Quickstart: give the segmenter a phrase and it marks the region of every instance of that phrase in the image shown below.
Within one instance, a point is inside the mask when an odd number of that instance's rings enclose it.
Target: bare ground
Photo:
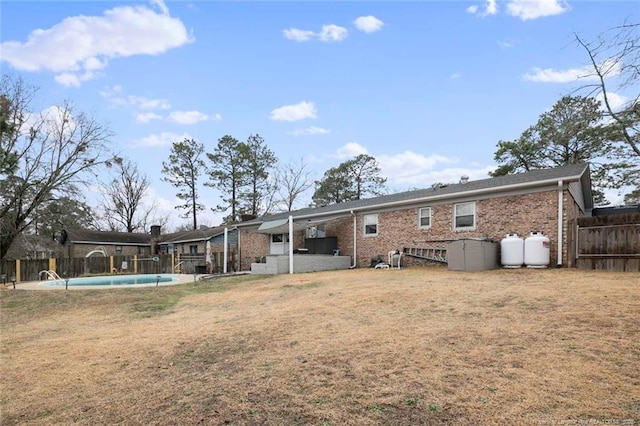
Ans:
[[[504,270],[462,274],[439,268],[401,270],[355,270],[285,276],[234,278],[181,286],[141,289],[39,292],[6,289],[1,292],[0,424],[4,425],[97,424],[375,425],[475,424],[640,424],[640,273],[614,273],[568,270]]]

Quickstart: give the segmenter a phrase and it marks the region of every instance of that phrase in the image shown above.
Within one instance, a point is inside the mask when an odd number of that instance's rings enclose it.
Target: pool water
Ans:
[[[146,274],[144,275],[125,275],[103,276],[79,278],[73,278],[69,279],[68,286],[107,286],[124,285],[151,284],[173,282],[177,282],[178,280],[177,276],[172,274]],[[66,285],[65,280],[49,280],[41,283],[40,285],[47,286],[60,286],[64,287]]]

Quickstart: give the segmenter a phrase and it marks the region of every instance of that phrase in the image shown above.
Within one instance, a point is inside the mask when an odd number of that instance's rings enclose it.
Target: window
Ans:
[[[475,229],[475,202],[469,202],[465,203],[454,204],[454,230],[470,230]]]
[[[420,208],[418,211],[418,227],[422,229],[427,229],[431,227],[431,209],[430,207],[426,207],[424,208]]]
[[[306,229],[305,233],[305,237],[308,239],[318,238],[322,238],[326,237],[325,225],[323,224],[319,224],[321,225],[314,226]]]
[[[191,255],[195,255],[198,254],[198,246],[196,245],[190,245],[189,248],[189,252]]]
[[[283,241],[289,242],[289,235],[288,233],[286,234],[271,234],[271,241],[274,243],[280,243],[285,242]]]
[[[120,245],[116,245],[115,248],[115,253],[118,254],[122,254],[122,246]]]
[[[378,214],[372,214],[368,215],[364,215],[364,236],[376,236],[378,232],[377,228],[378,228]]]

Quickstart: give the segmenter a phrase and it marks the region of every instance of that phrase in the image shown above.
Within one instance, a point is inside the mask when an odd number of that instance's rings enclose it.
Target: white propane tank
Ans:
[[[524,240],[516,234],[507,234],[505,238],[501,240],[501,264],[506,268],[520,268],[524,262]]]
[[[549,265],[550,259],[550,239],[541,232],[531,232],[530,236],[525,239],[524,248],[524,262],[528,268],[545,268]]]

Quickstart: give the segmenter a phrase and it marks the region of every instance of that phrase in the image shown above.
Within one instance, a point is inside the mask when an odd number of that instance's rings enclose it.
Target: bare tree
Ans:
[[[0,141],[0,223],[1,227],[0,244],[0,259],[4,256],[14,239],[30,225],[39,206],[60,196],[74,194],[103,166],[109,166],[121,160],[108,152],[107,143],[111,135],[109,129],[84,113],[76,112],[73,104],[68,101],[59,106],[52,107],[42,114],[30,110],[36,89],[28,85],[19,77],[3,75],[0,84],[0,104],[2,111]]]
[[[116,168],[113,178],[109,181],[101,184],[103,198],[100,204],[104,221],[109,229],[116,231],[134,232],[139,231],[147,231],[151,225],[165,225],[168,221],[168,217],[157,215],[157,205],[154,200],[149,201],[147,196],[150,185],[149,177],[141,172],[135,164],[129,161],[125,161]]]
[[[277,167],[275,175],[276,175],[275,185],[277,189],[277,193],[285,211],[292,211],[296,202],[304,192],[313,187],[314,181],[312,174],[308,169],[307,165],[301,158],[299,162],[291,161]]]
[[[574,36],[577,43],[586,53],[590,64],[591,74],[585,77],[593,79],[594,83],[584,85],[581,89],[602,97],[605,110],[610,118],[609,133],[610,144],[607,157],[613,162],[607,164],[609,185],[613,187],[630,186],[640,187],[640,92],[637,85],[640,80],[640,23],[631,23],[627,22],[602,34],[594,41],[588,41],[576,34]],[[625,90],[629,88],[633,98],[617,109],[613,101],[615,90]],[[619,83],[611,88],[612,81]]]

